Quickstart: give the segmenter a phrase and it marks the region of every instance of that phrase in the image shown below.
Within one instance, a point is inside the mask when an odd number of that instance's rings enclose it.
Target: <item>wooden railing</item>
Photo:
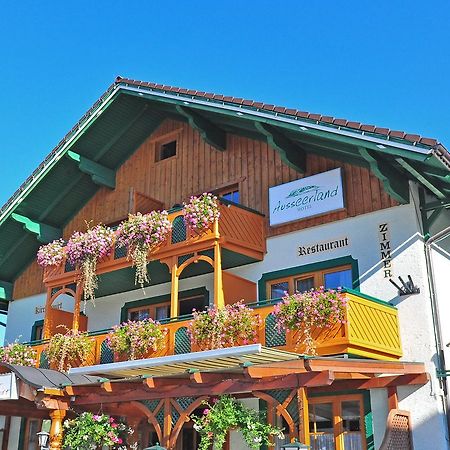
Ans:
[[[353,291],[346,291],[348,305],[346,311],[346,322],[330,328],[323,329],[317,328],[312,330],[312,334],[317,346],[317,354],[321,356],[344,354],[384,360],[391,360],[398,359],[402,356],[397,309],[389,304]],[[257,342],[265,346],[302,354],[304,350],[304,346],[302,342],[302,333],[278,333],[273,315],[273,306],[278,300],[274,300],[261,304],[250,305],[260,320],[260,326],[258,330]],[[191,345],[186,331],[191,317],[184,317],[176,320],[169,320],[161,325],[166,331],[166,340],[164,348],[156,353],[149,355],[149,357],[164,356],[199,351],[195,346]],[[106,346],[105,341],[108,330],[90,334],[95,343],[93,353],[86,365],[92,365],[113,362],[113,354]],[[46,343],[40,343],[35,346],[39,354],[39,360],[46,361],[40,357],[41,352],[45,351]]]
[[[161,260],[176,256],[182,256],[193,253],[207,250],[213,248],[215,240],[219,240],[221,247],[244,255],[257,261],[262,260],[266,251],[266,229],[264,216],[247,208],[221,201],[220,208],[220,217],[218,221],[218,234],[214,233],[213,229],[198,234],[185,227],[182,220],[183,210],[179,209],[169,213],[169,219],[173,225],[172,231],[164,243],[149,254],[149,260]],[[45,268],[43,281],[49,287],[54,287],[73,282],[77,279],[78,271],[65,262],[58,266]],[[97,275],[131,266],[132,262],[127,258],[125,250],[116,248],[110,255],[97,263]]]

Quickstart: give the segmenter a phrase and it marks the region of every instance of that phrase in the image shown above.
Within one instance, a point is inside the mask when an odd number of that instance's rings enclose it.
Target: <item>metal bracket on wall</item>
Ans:
[[[410,275],[408,275],[408,281],[405,282],[400,275],[398,278],[401,284],[401,286],[399,285],[391,279],[389,279],[389,282],[395,286],[398,290],[398,296],[412,295],[420,293],[420,288],[414,284],[414,283]]]

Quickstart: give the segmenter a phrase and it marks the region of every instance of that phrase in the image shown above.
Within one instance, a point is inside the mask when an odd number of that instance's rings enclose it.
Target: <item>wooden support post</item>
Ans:
[[[47,295],[45,307],[44,323],[43,330],[43,339],[48,339],[51,337],[50,334],[50,321],[51,323],[50,315],[52,310],[51,307],[51,299],[52,295],[51,292],[51,288],[47,288]]]
[[[79,329],[80,311],[81,304],[82,290],[82,283],[77,283],[76,288],[76,290],[74,302],[74,307],[73,318],[72,329],[76,331],[80,330]]]
[[[309,423],[309,414],[307,394],[307,390],[304,386],[297,389],[297,396],[299,419],[299,433],[298,437],[300,442],[310,446]]]
[[[178,259],[175,255],[172,259],[171,272],[172,279],[171,288],[171,294],[170,317],[177,317],[179,314],[179,305],[178,296],[179,286],[178,263]]]
[[[164,420],[163,433],[162,446],[169,450],[171,450],[170,443],[170,437],[172,429],[172,424],[171,409],[170,398],[166,398],[165,400],[164,398]]]
[[[63,433],[63,427],[62,422],[66,414],[66,410],[53,410],[50,414],[51,421],[50,436],[50,450],[58,450],[62,449]]]
[[[214,232],[215,236],[214,249],[214,304],[216,308],[224,308],[225,305],[223,289],[222,269],[221,258],[221,249],[219,241],[219,237],[218,221],[216,220],[214,224]]]
[[[389,387],[388,388],[388,409],[389,411],[393,409],[398,409],[398,400],[397,387],[395,386],[391,386]]]

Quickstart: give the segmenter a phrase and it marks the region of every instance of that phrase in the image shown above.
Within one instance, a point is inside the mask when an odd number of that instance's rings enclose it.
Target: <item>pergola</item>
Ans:
[[[2,373],[11,373],[17,380],[19,400],[0,400],[0,414],[44,418],[51,417],[51,449],[61,449],[62,434],[62,421],[66,415],[88,410],[96,411],[100,408],[109,414],[126,417],[130,426],[136,427],[143,417],[152,424],[162,445],[169,449],[173,448],[184,424],[192,413],[208,398],[225,394],[243,398],[253,397],[267,402],[268,420],[273,424],[277,415],[284,418],[289,427],[287,431],[290,437],[309,442],[308,395],[349,390],[388,389],[389,409],[397,409],[397,386],[414,385],[419,387],[430,380],[423,363],[326,357],[309,357],[263,347],[259,344],[139,360],[83,367],[71,369],[68,374],[50,370],[1,364]]]

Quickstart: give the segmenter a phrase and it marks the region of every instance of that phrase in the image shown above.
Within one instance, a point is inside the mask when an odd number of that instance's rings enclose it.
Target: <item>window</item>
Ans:
[[[363,399],[361,395],[356,394],[340,397],[313,397],[309,399],[309,425],[311,450],[332,450],[336,449],[345,450],[366,450],[366,444],[365,437]]]
[[[44,320],[38,320],[33,324],[31,334],[31,341],[40,340],[42,339],[43,335],[43,330]]]
[[[299,275],[295,275],[269,281],[267,285],[267,298],[272,299],[283,297],[286,292],[290,294],[297,292],[304,292],[317,287],[323,286],[327,289],[334,289],[340,287],[352,288],[352,267],[348,265],[338,267],[306,273]]]
[[[239,186],[237,184],[232,186],[228,186],[222,189],[217,190],[213,193],[216,195],[227,201],[228,201],[239,204],[240,202]]]
[[[170,140],[169,142],[165,141],[157,142],[155,147],[156,151],[156,153],[155,158],[156,162],[164,160],[172,157],[176,155],[177,147],[177,141],[175,140]]]
[[[160,320],[168,318],[170,315],[170,303],[161,303],[128,309],[128,320],[135,321],[145,320],[146,319],[151,318],[155,320]]]

